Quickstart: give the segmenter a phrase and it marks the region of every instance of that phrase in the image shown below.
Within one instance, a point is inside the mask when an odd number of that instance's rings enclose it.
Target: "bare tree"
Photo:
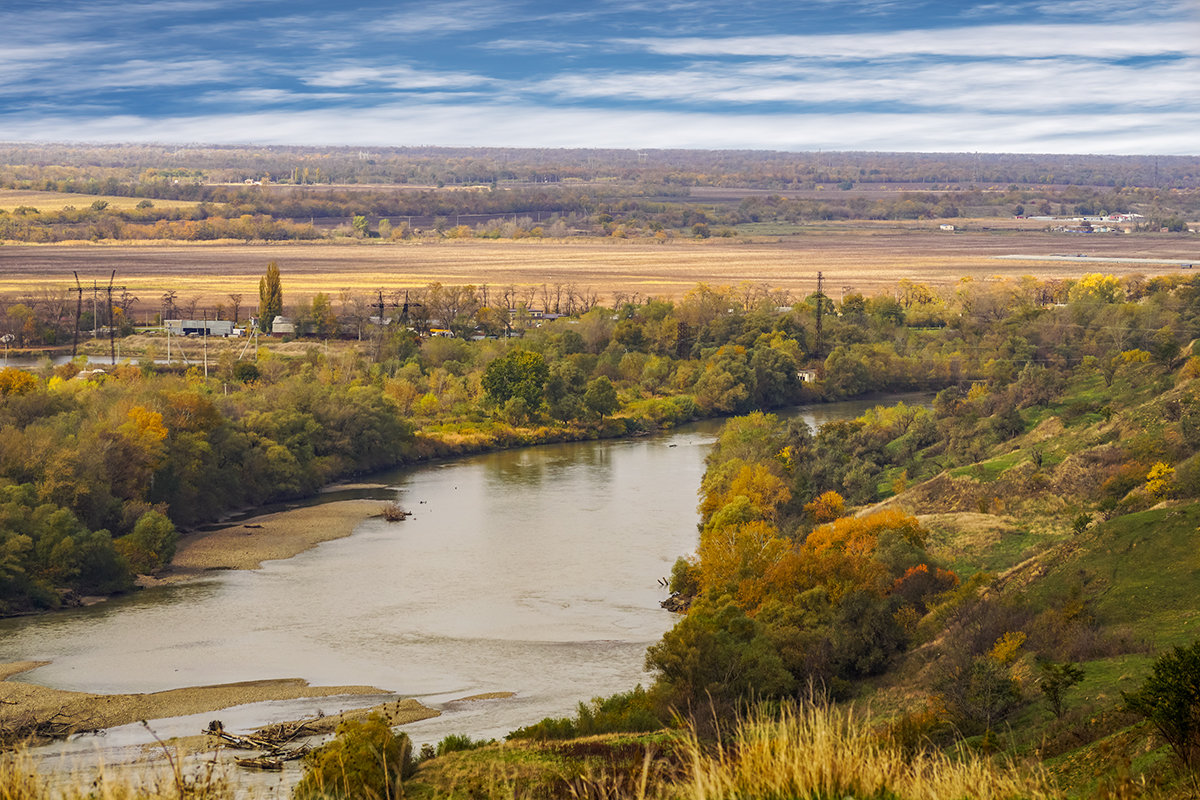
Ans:
[[[243,297],[241,293],[230,293],[228,297],[230,301],[230,305],[232,310],[232,320],[235,326],[238,324],[241,305]]]
[[[175,319],[179,317],[178,308],[176,304],[177,294],[177,290],[169,290],[163,294],[161,298],[162,318],[164,321],[168,319]]]

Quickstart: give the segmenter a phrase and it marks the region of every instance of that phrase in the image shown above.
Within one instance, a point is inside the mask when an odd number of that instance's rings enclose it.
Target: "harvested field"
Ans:
[[[110,209],[128,210],[134,208],[146,198],[103,195],[77,194],[43,191],[7,189],[0,189],[0,210],[11,211],[23,206],[36,208],[43,212],[58,211],[69,205],[81,210],[87,208],[98,200],[106,201]],[[152,199],[154,208],[173,208],[194,207],[198,203],[181,201]]]
[[[806,296],[814,290],[817,270],[825,274],[827,290],[835,299],[848,289],[867,293],[894,286],[901,278],[936,286],[950,286],[964,276],[979,279],[1033,275],[1043,278],[1069,278],[1096,271],[1118,274],[1178,274],[1178,264],[1104,262],[1103,257],[1200,261],[1200,243],[1193,236],[1156,234],[1078,238],[1037,231],[993,231],[954,233],[896,228],[824,228],[802,235],[768,239],[672,240],[661,244],[640,240],[595,240],[383,242],[244,244],[143,244],[12,245],[0,247],[0,294],[14,296],[73,285],[72,270],[78,270],[82,280],[107,282],[111,272],[150,308],[162,292],[176,289],[179,301],[199,297],[201,307],[214,305],[232,291],[256,298],[258,281],[269,261],[279,262],[287,303],[322,292],[391,290],[423,286],[429,283],[536,286],[559,283],[597,291],[603,301],[616,290],[677,299],[697,284],[732,285],[748,281]],[[1082,250],[1097,260],[1082,262],[998,258],[1016,253],[1054,255]]]

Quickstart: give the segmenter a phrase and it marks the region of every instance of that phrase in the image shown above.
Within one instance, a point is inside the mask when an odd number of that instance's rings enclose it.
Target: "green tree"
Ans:
[[[259,306],[259,321],[260,329],[267,333],[270,332],[273,321],[276,316],[282,315],[283,307],[283,298],[279,268],[275,260],[268,264],[266,274],[260,279],[259,288],[260,301]]]
[[[352,219],[352,227],[354,231],[354,235],[358,238],[364,238],[368,235],[369,227],[369,222],[366,216],[362,215],[355,215]]]
[[[1049,660],[1043,660],[1038,663],[1039,674],[1038,685],[1056,717],[1061,718],[1065,710],[1064,695],[1068,689],[1082,681],[1084,674],[1083,669],[1076,664],[1069,662],[1060,663]]]
[[[178,537],[174,524],[164,515],[151,509],[139,517],[134,526],[133,531],[115,542],[116,549],[128,562],[131,569],[140,574],[150,574],[166,566],[174,556]]]
[[[313,334],[321,338],[327,338],[337,333],[338,325],[338,320],[329,297],[324,292],[319,292],[312,298],[310,319]]]
[[[714,710],[719,718],[735,709],[738,702],[755,698],[777,697],[789,692],[794,682],[760,623],[747,615],[727,596],[715,601],[706,597],[696,602],[686,616],[656,644],[647,650],[646,668],[657,673],[655,692],[667,707],[701,714]]]
[[[619,402],[616,390],[610,379],[605,376],[599,376],[588,383],[584,396],[584,402],[589,410],[602,417],[610,414],[619,408]]]
[[[1151,674],[1137,691],[1123,696],[1126,707],[1144,717],[1152,723],[1186,768],[1194,769],[1200,756],[1200,640],[1188,647],[1178,646],[1160,656],[1153,665]]]
[[[541,407],[544,388],[549,376],[549,369],[542,354],[520,350],[513,350],[490,363],[482,376],[481,383],[488,400],[495,405],[503,407],[512,399],[520,397],[529,413]]]

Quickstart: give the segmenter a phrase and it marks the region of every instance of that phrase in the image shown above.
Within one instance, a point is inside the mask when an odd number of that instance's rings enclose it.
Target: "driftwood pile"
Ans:
[[[390,501],[383,504],[381,510],[381,514],[385,520],[391,522],[404,520],[411,514],[403,509],[400,504],[394,501]]]
[[[257,756],[235,759],[236,765],[250,769],[277,771],[282,770],[285,762],[300,759],[312,749],[307,745],[292,746],[298,739],[319,734],[304,722],[278,724],[265,727],[250,735],[238,735],[227,732],[220,720],[213,720],[203,732],[208,735],[216,738],[235,749],[263,751]]]
[[[70,714],[62,710],[48,716],[39,717],[31,712],[27,714],[0,721],[0,750],[13,748],[18,745],[44,742],[52,740],[65,739],[76,734],[97,733],[101,727],[98,720],[92,717]]]

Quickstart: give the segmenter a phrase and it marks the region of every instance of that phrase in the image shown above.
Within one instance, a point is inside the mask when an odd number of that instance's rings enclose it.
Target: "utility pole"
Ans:
[[[378,312],[378,323],[376,332],[375,347],[375,361],[378,362],[381,357],[384,332],[384,302],[382,289],[379,289],[377,306]]]
[[[77,349],[79,329],[82,307],[82,287],[80,283],[77,271],[73,271],[76,283],[76,287],[69,289],[69,291],[77,292],[77,303],[74,328],[72,350],[72,360],[75,358]]]
[[[817,287],[816,298],[817,303],[815,321],[815,344],[814,355],[820,360],[823,346],[823,318],[824,306],[823,283],[823,274],[819,270],[817,278],[818,283]]]
[[[117,362],[116,353],[113,312],[112,297],[114,288],[113,284],[116,270],[114,269],[110,276],[110,281],[107,288],[107,310],[110,346],[110,358],[111,364],[115,366]]]

